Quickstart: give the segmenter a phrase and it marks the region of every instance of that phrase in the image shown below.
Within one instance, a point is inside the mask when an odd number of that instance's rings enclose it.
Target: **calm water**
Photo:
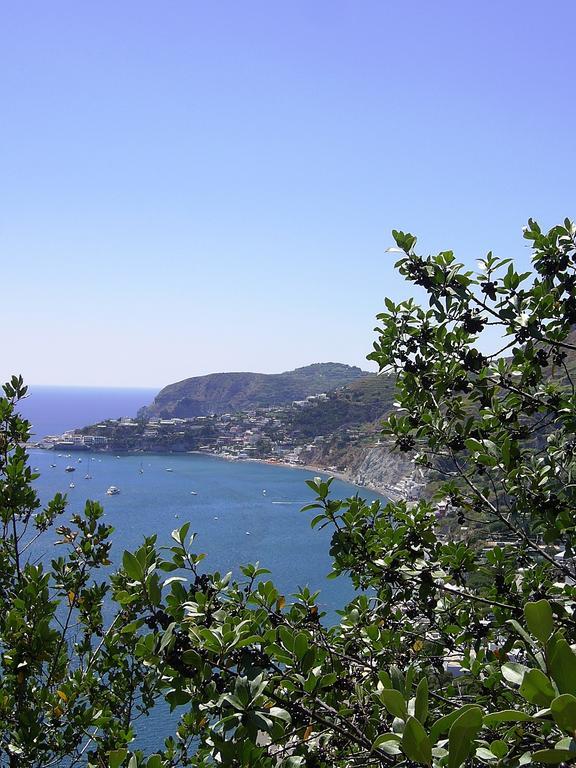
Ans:
[[[69,501],[68,514],[81,510],[87,498],[99,500],[105,508],[106,521],[115,527],[112,560],[118,564],[124,549],[135,549],[146,534],[157,533],[159,545],[170,545],[170,531],[191,520],[191,530],[198,532],[195,551],[207,553],[206,570],[237,571],[239,564],[258,561],[272,571],[271,577],[287,597],[304,584],[321,591],[320,606],[333,618],[335,609],[353,595],[347,580],[329,581],[328,531],[312,531],[309,524],[312,514],[299,511],[314,498],[304,481],[316,473],[250,462],[231,462],[201,455],[142,455],[72,454],[68,457],[51,451],[31,450],[30,462],[40,473],[37,485],[42,500],[46,501],[57,491],[67,492]],[[58,432],[109,416],[130,415],[152,399],[154,392],[143,397],[143,391],[78,390],[72,399],[69,390],[42,388],[44,392],[34,390],[23,411],[34,423],[38,435]],[[139,727],[138,745],[148,750],[156,750],[170,730],[169,714],[162,708],[146,724]],[[341,498],[355,494],[358,488],[339,481],[333,481],[334,496]],[[106,496],[106,488],[117,485],[122,492],[116,496]],[[374,493],[362,490],[362,495],[369,499],[378,497]],[[51,556],[51,546],[46,544],[42,555]],[[66,403],[74,403],[74,411],[67,415]],[[76,466],[76,472],[65,473],[66,465]],[[113,403],[116,411],[107,412],[108,403]],[[88,472],[93,479],[84,479]]]
[[[191,520],[191,529],[198,533],[197,549],[208,554],[206,567],[211,570],[234,570],[241,564],[258,560],[272,571],[274,579],[282,590],[288,593],[305,584],[322,589],[322,602],[330,608],[341,599],[343,585],[324,579],[331,568],[327,550],[328,532],[312,531],[308,525],[313,513],[300,513],[302,505],[312,502],[313,494],[303,482],[314,474],[310,471],[285,468],[252,462],[232,462],[201,455],[125,455],[118,458],[107,454],[71,454],[69,458],[61,454],[37,449],[31,451],[31,464],[42,474],[37,483],[42,499],[46,500],[59,490],[68,494],[70,514],[80,510],[88,498],[100,501],[104,505],[107,521],[115,527],[113,561],[118,562],[123,550],[138,547],[145,534],[157,533],[160,543],[169,544],[171,530]],[[336,498],[353,495],[359,489],[339,481],[334,481],[333,487]],[[106,489],[111,485],[119,486],[121,494],[107,497]],[[75,473],[64,472],[67,465],[76,466]],[[375,493],[365,492],[366,498],[377,498]],[[92,479],[84,479],[89,466]],[[76,487],[68,487],[71,480]]]

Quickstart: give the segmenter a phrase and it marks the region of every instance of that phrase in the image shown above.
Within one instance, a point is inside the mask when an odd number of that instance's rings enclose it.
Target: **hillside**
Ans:
[[[362,378],[372,376],[359,368],[338,363],[318,363],[280,374],[240,373],[220,373],[186,379],[163,388],[150,406],[142,410],[141,415],[147,418],[157,417],[166,418],[187,418],[212,414],[230,413],[286,404],[317,394],[329,392]]]
[[[325,436],[344,428],[361,426],[380,421],[391,410],[394,399],[394,381],[392,377],[372,375],[355,381],[330,393],[326,399],[314,400],[304,408],[295,406],[285,410],[282,418],[292,433],[303,439],[313,438],[319,435]]]

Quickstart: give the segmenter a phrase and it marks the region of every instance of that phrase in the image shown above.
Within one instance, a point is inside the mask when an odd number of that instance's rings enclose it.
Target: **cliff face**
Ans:
[[[416,467],[412,461],[399,452],[393,452],[385,446],[376,446],[367,450],[358,465],[349,469],[349,476],[353,483],[378,491],[392,500],[404,499],[408,501],[418,499],[423,495],[426,484],[426,477],[421,467]]]
[[[336,434],[332,439],[324,441],[322,445],[307,451],[301,456],[306,463],[340,473],[352,483],[375,490],[393,500],[403,499],[414,500],[423,496],[429,479],[421,467],[415,466],[409,455],[392,449],[392,445],[384,443],[374,444],[374,437],[368,440],[361,440],[343,445]]]
[[[167,386],[159,393],[152,404],[140,413],[146,418],[159,417],[163,418],[178,417],[182,418],[241,411],[286,404],[313,395],[331,391],[369,375],[360,368],[337,363],[315,364],[280,374],[238,373],[221,373],[187,379]]]

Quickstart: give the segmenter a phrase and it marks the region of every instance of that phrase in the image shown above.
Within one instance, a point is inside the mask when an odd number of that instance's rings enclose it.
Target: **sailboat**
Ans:
[[[87,472],[85,476],[85,479],[92,479],[92,476],[90,472],[90,467],[92,459],[92,457],[91,456],[88,463],[88,467]]]
[[[143,463],[141,461],[140,464],[139,473],[142,474],[144,473]]]

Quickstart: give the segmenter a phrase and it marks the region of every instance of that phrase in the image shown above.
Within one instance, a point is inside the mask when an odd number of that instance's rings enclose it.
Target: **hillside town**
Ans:
[[[320,393],[284,406],[255,409],[251,411],[190,417],[154,418],[126,417],[105,420],[93,425],[68,431],[61,435],[46,436],[39,443],[40,447],[66,452],[76,451],[127,452],[201,452],[235,460],[258,459],[294,465],[305,465],[315,460],[336,442],[340,448],[362,441],[378,444],[377,430],[370,429],[365,425],[352,425],[341,427],[326,434],[316,434],[303,412],[311,413],[320,405],[328,401],[330,394]],[[346,465],[340,463],[327,468],[337,471],[346,471]]]

